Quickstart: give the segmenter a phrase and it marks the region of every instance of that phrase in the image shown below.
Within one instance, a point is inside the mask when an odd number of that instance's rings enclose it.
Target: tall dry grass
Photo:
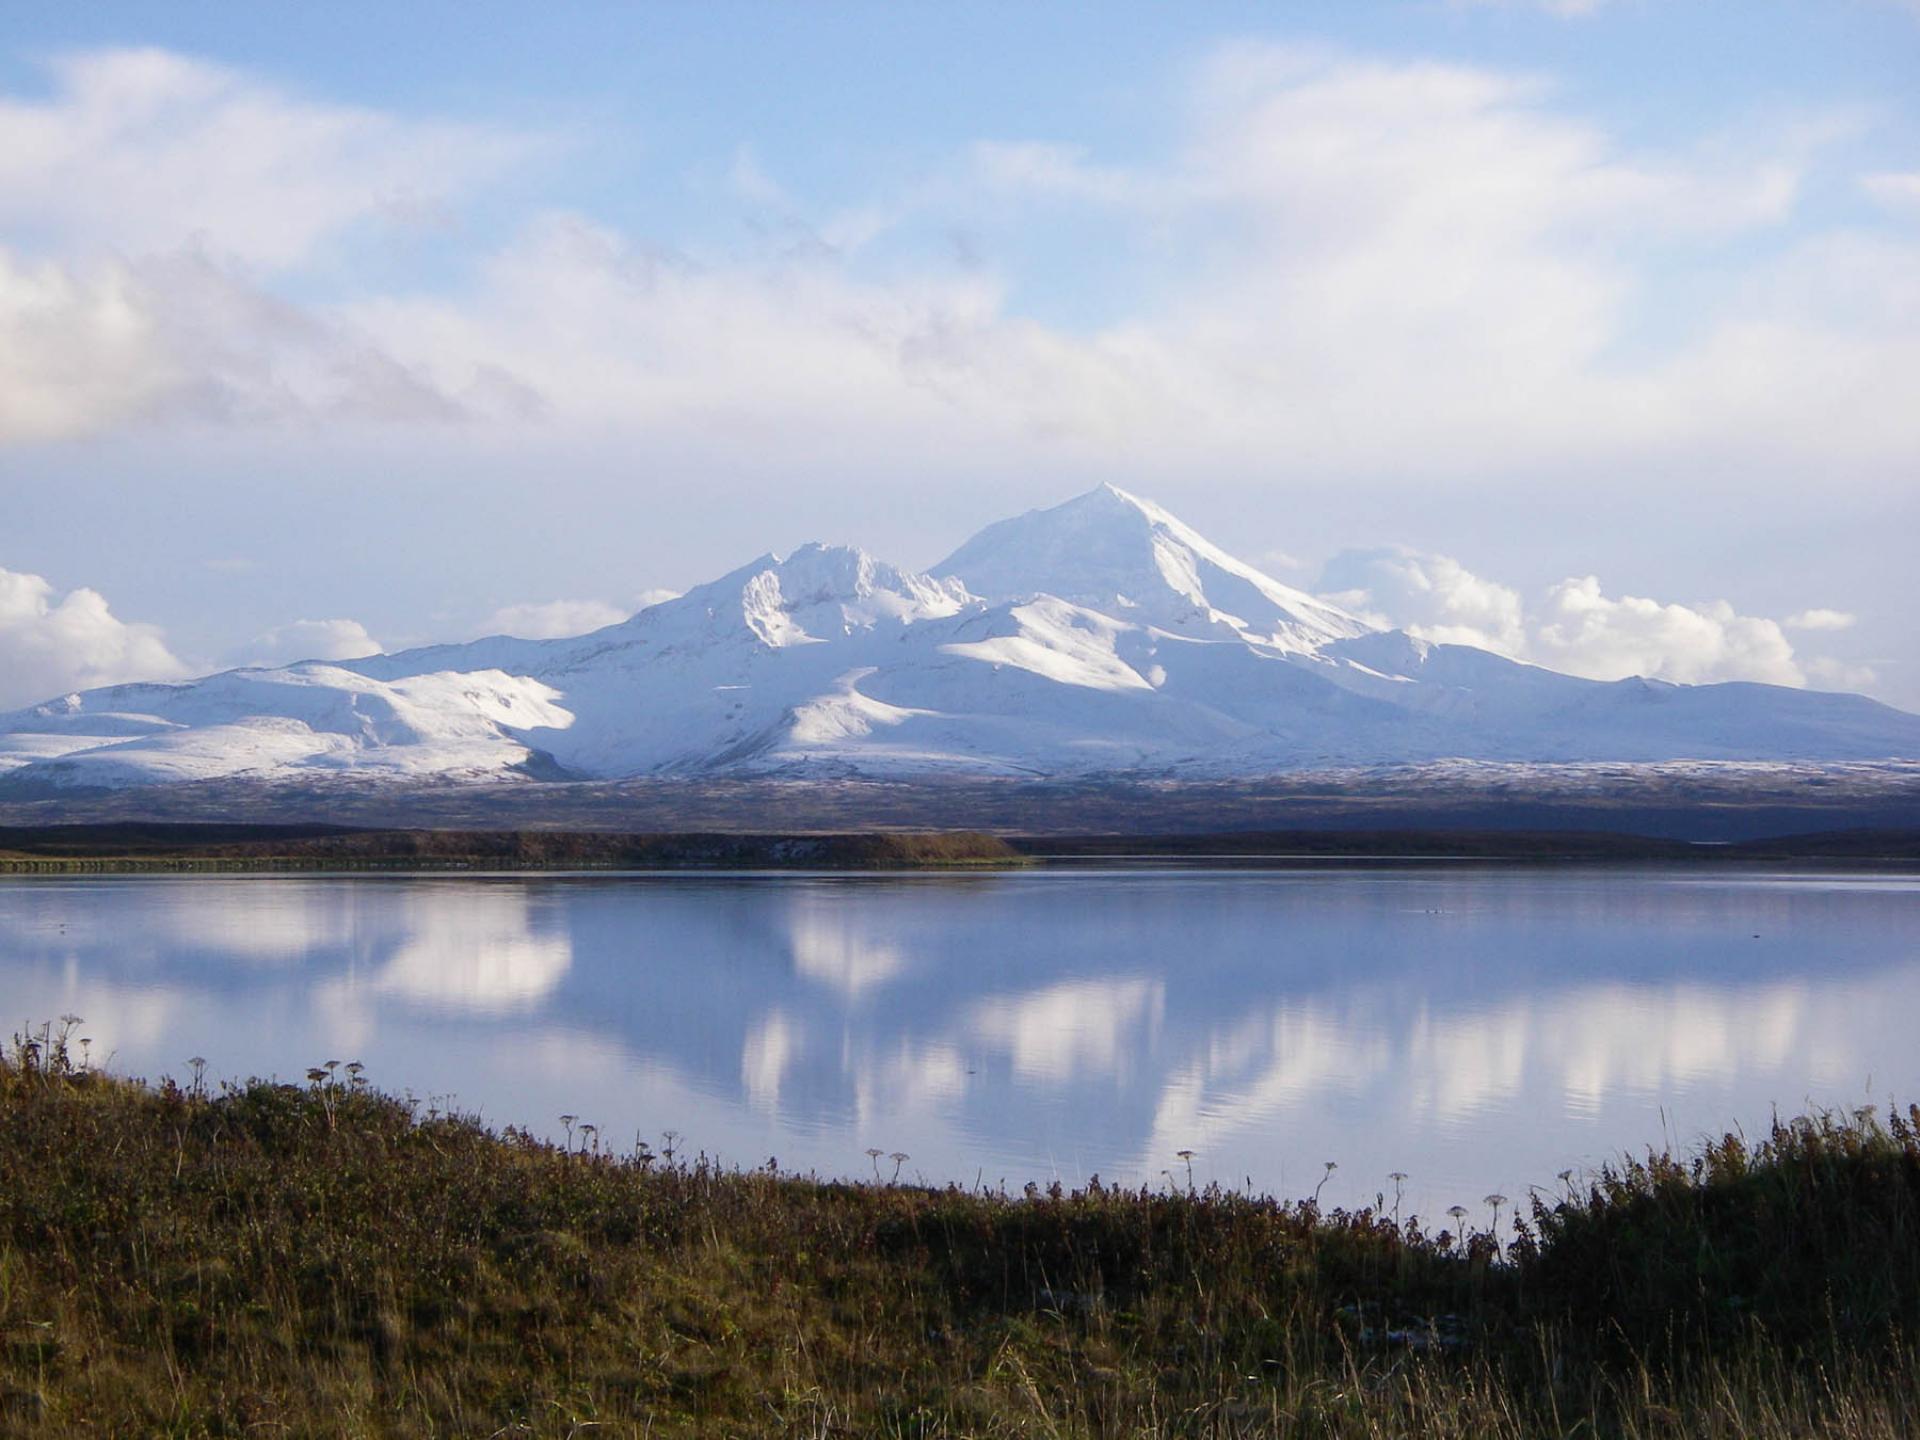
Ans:
[[[592,1436],[597,1435],[1733,1437],[1883,1440],[1920,1433],[1911,1331],[1920,1299],[1920,1151],[1913,1114],[1814,1118],[1685,1157],[1649,1156],[1536,1210],[1503,1254],[1488,1234],[1451,1235],[1374,1214],[1211,1190],[981,1193],[721,1169],[699,1156],[614,1146],[583,1125],[557,1146],[377,1092],[353,1066],[319,1066],[303,1085],[145,1085],[90,1070],[58,1027],[45,1027],[0,1061],[0,1435]]]

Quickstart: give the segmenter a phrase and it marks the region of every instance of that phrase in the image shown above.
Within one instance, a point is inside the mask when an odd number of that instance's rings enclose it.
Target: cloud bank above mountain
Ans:
[[[196,503],[250,519],[221,549],[264,557],[230,614],[257,616],[271,576],[298,569],[312,593],[259,619],[351,614],[390,639],[444,594],[443,628],[552,636],[621,606],[524,596],[627,596],[640,576],[685,585],[723,559],[810,536],[851,532],[906,561],[976,519],[1108,478],[1160,494],[1220,533],[1258,527],[1251,549],[1317,557],[1381,537],[1464,555],[1461,514],[1486,515],[1486,573],[1514,576],[1550,532],[1555,577],[1632,575],[1631,592],[1448,584],[1420,625],[1580,668],[1869,684],[1903,705],[1920,703],[1920,652],[1895,612],[1920,450],[1920,245],[1907,115],[1837,92],[1718,92],[1639,123],[1556,52],[1209,36],[1129,91],[1127,134],[1082,123],[1072,105],[1015,109],[831,170],[827,145],[742,128],[721,151],[681,151],[651,102],[455,114],[456,87],[403,95],[281,66],[140,46],[41,51],[0,92],[0,455],[0,492],[85,477],[87,499],[35,499],[36,541],[15,563],[122,589],[71,542],[113,487],[183,490],[155,543],[191,547]],[[179,589],[162,619],[192,654],[238,654],[251,633],[188,615]],[[1448,24],[1513,27],[1541,5],[1461,6]],[[1800,654],[1822,627],[1767,621],[1811,604],[1859,617]],[[1634,7],[1548,4],[1569,12],[1594,36]],[[1626,565],[1639,526],[1663,551],[1654,574]],[[1757,535],[1750,545],[1696,544],[1732,524]],[[346,548],[383,578],[364,598]],[[1639,599],[1645,595],[1724,595],[1725,606]]]
[[[1885,461],[1914,453],[1920,429],[1903,380],[1920,362],[1912,284],[1920,243],[1911,233],[1834,230],[1766,247],[1668,343],[1620,352],[1663,265],[1784,230],[1826,151],[1863,122],[1841,109],[1646,150],[1569,109],[1539,77],[1468,65],[1384,60],[1316,47],[1244,43],[1220,47],[1189,79],[1175,154],[1159,166],[1115,164],[1054,141],[984,142],[851,210],[814,213],[765,176],[734,189],[782,239],[756,252],[687,251],[559,207],[530,215],[504,243],[473,253],[454,287],[351,286],[320,302],[299,298],[284,277],[332,263],[355,233],[454,224],[458,201],[538,153],[544,138],[310,100],[233,69],[157,51],[100,51],[55,61],[49,98],[0,104],[0,325],[10,369],[0,424],[12,439],[84,433],[157,417],[275,426],[320,417],[362,422],[698,428],[709,439],[717,417],[818,445],[855,430],[881,453],[925,427],[1096,457],[1266,452],[1369,467],[1445,460],[1450,472],[1583,446],[1625,459],[1649,445],[1766,454],[1781,446]],[[1062,209],[1128,251],[1171,250],[1197,259],[1091,325],[1059,326],[1022,312],[1017,274],[922,255],[909,267],[876,262],[925,231],[1015,214],[1040,227]],[[1847,258],[1850,294],[1836,293],[1830,261]]]
[[[1530,610],[1518,589],[1474,574],[1453,557],[1420,553],[1401,546],[1343,552],[1326,565],[1317,588],[1328,600],[1432,642],[1470,645],[1591,679],[1616,680],[1635,675],[1687,684],[1742,680],[1792,686],[1814,683],[1835,688],[1858,688],[1873,681],[1871,669],[1838,667],[1831,659],[1798,657],[1785,630],[1828,631],[1846,629],[1852,618],[1834,610],[1813,608],[1782,620],[1742,615],[1724,600],[1685,604],[1628,595],[1608,596],[1598,576],[1570,577],[1548,588]]]

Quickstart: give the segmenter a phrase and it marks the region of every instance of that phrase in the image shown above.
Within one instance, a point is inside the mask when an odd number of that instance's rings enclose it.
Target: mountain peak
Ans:
[[[1421,762],[1911,761],[1920,755],[1920,720],[1864,699],[1745,685],[1598,684],[1455,644],[1438,646],[1374,628],[1235,559],[1155,503],[1108,485],[982,530],[930,576],[889,565],[854,547],[813,544],[760,559],[601,632],[554,640],[489,639],[355,661],[230,672],[183,684],[112,686],[0,717],[0,794],[236,778],[299,781],[340,774],[391,780],[626,779],[647,775],[1104,776],[1117,774],[1249,777],[1321,766]]]
[[[775,648],[872,628],[881,623],[905,623],[954,614],[972,599],[958,582],[937,580],[884,562],[858,547],[810,542],[783,558],[771,553],[675,600],[641,613],[631,624],[645,620],[651,628],[676,625],[686,616],[698,615],[732,624],[736,619],[761,642]]]
[[[1165,524],[1185,529],[1181,522],[1161,506],[1109,482],[1104,482],[1047,510],[1029,511],[1028,515],[1062,513],[1076,514],[1090,517],[1104,515],[1120,523]]]
[[[1067,504],[1086,503],[1119,503],[1138,509],[1158,508],[1109,481],[1102,481],[1090,490],[1063,503]]]
[[[1366,622],[1282,583],[1226,553],[1162,507],[1106,482],[1055,507],[1034,510],[983,529],[931,572],[957,579],[971,592],[993,601],[1022,600],[1043,594],[1178,633],[1232,631],[1283,650],[1298,651],[1369,631]]]

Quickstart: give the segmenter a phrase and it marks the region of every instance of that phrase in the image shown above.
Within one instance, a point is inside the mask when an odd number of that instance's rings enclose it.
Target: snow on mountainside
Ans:
[[[1430,644],[1364,622],[1233,559],[1159,507],[1106,485],[1073,501],[989,526],[928,575],[899,570],[853,548],[807,545],[784,559],[771,554],[609,628],[558,641],[496,637],[350,661],[236,670],[185,684],[111,686],[0,716],[0,786],[124,786],[221,777],[294,778],[340,773],[406,780],[609,778],[667,774],[936,776],[941,774],[1246,776],[1297,769],[1450,759],[1517,762],[1723,760],[1827,762],[1920,757],[1920,719],[1860,697],[1739,684],[1700,686],[1580,680],[1468,647]]]

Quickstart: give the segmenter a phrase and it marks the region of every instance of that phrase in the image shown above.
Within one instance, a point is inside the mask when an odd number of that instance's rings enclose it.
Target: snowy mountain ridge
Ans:
[[[942,775],[1240,777],[1337,766],[1468,760],[1512,763],[1738,761],[1826,763],[1920,758],[1920,718],[1860,697],[1748,684],[1692,685],[1581,680],[1466,646],[1434,644],[1378,627],[1238,561],[1155,504],[1105,485],[1073,500],[988,526],[926,575],[897,568],[852,547],[809,544],[783,558],[771,554],[594,633],[552,641],[495,637],[355,660],[233,670],[186,683],[110,686],[0,715],[0,787],[119,787],[233,777],[287,779],[342,774],[397,780],[470,781],[696,775],[936,777]]]

